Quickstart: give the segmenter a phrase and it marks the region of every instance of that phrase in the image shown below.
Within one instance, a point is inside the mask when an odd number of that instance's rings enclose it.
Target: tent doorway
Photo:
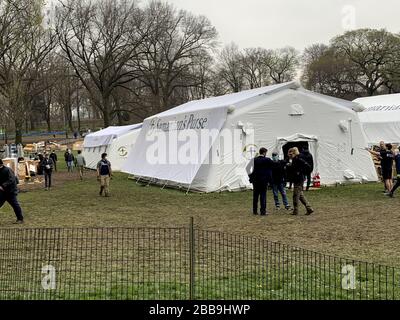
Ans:
[[[286,160],[288,160],[288,153],[289,149],[296,147],[299,149],[299,152],[303,152],[301,151],[306,148],[309,149],[309,143],[306,141],[299,141],[295,142],[288,142],[287,144],[283,145],[282,149],[283,151],[285,161]]]

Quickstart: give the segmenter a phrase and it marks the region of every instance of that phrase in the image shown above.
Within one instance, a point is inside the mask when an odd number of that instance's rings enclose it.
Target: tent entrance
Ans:
[[[317,136],[301,134],[298,133],[288,137],[277,137],[277,150],[283,158],[287,160],[288,158],[287,154],[289,149],[293,147],[297,147],[299,149],[300,153],[304,147],[308,147],[308,149],[312,155],[314,159],[314,171],[318,173],[318,138]]]
[[[307,149],[309,150],[309,142],[305,141],[298,141],[296,142],[289,142],[282,146],[283,156],[284,154],[284,159],[287,160],[288,158],[288,153],[289,149],[296,147],[298,148],[299,152],[302,152],[302,150]]]

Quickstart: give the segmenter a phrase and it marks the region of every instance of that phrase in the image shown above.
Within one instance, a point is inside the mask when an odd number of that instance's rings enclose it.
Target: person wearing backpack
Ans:
[[[307,200],[304,195],[303,188],[305,177],[306,172],[310,171],[310,166],[300,155],[299,151],[297,147],[296,147],[289,150],[288,155],[292,162],[287,165],[290,166],[292,174],[292,180],[294,185],[293,196],[293,211],[292,215],[298,215],[299,211],[299,202],[301,202],[305,207],[307,211],[306,215],[311,215],[314,211],[313,209]]]
[[[306,170],[305,175],[306,181],[307,179],[306,187],[306,191],[309,191],[310,186],[312,181],[311,176],[312,171],[313,173],[314,167],[314,160],[312,154],[309,152],[308,147],[304,147],[300,155],[301,158],[307,162],[309,166]]]
[[[110,180],[112,173],[111,164],[107,159],[107,153],[103,153],[100,160],[97,165],[97,175],[98,179],[100,182],[100,190],[99,195],[102,196],[104,191],[105,197],[109,197],[109,190]]]

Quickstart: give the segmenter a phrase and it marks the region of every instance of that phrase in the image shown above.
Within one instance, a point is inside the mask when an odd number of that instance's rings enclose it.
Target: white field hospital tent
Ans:
[[[165,186],[173,186],[202,192],[233,191],[249,188],[248,169],[257,150],[261,147],[266,147],[269,151],[268,156],[274,151],[279,152],[282,159],[288,147],[307,145],[315,158],[315,171],[320,173],[322,184],[328,185],[348,181],[377,181],[377,175],[370,154],[364,149],[367,145],[356,113],[349,108],[347,102],[329,97],[318,95],[301,88],[295,81],[228,95],[190,102],[144,120],[142,129],[132,152],[121,171],[133,174],[138,180],[142,179]]]
[[[400,94],[390,94],[356,99],[353,101],[364,107],[366,109],[358,114],[360,120],[367,139],[368,144],[373,145],[378,145],[381,140],[387,143],[400,143]]]
[[[121,171],[122,165],[127,159],[134,145],[142,127],[142,124],[133,124],[135,125],[121,126],[112,126],[107,128],[87,135],[84,140],[83,151],[83,155],[86,161],[86,167],[92,169],[96,169],[96,165],[100,161],[102,153],[108,153],[108,158],[111,163],[113,171]]]

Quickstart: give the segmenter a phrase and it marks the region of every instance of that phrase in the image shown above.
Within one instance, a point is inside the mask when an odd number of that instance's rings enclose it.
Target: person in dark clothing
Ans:
[[[365,149],[368,151],[373,155],[380,157],[381,163],[382,177],[384,182],[386,193],[387,195],[391,195],[390,194],[393,189],[393,171],[392,173],[393,167],[394,155],[392,151],[392,145],[390,144],[386,144],[386,146],[382,140],[380,143],[380,151],[378,152],[371,150],[367,148]]]
[[[38,170],[37,174],[41,176],[42,174],[43,176],[43,171],[42,166],[41,164],[44,158],[42,154],[38,154],[38,158],[39,162],[37,170],[38,168]]]
[[[107,154],[103,153],[100,160],[97,165],[97,176],[100,183],[100,190],[99,195],[102,196],[104,190],[105,196],[105,197],[109,197],[109,192],[110,180],[112,175],[112,171],[111,164],[107,159]]]
[[[305,147],[302,151],[300,155],[300,157],[308,163],[309,167],[305,173],[305,177],[307,181],[306,186],[306,191],[308,191],[310,187],[312,181],[311,178],[311,173],[313,172],[314,168],[314,160],[312,155],[309,151],[307,147]]]
[[[261,148],[259,152],[260,155],[253,160],[253,172],[249,175],[250,181],[253,185],[253,214],[258,215],[258,201],[260,201],[260,215],[267,215],[267,193],[268,183],[270,183],[272,179],[272,161],[270,158],[266,157],[267,153],[267,149]]]
[[[2,207],[6,201],[11,205],[17,218],[15,224],[22,224],[24,220],[22,210],[17,199],[18,190],[17,185],[17,179],[13,171],[9,168],[4,165],[2,160],[0,158],[0,207]]]
[[[288,154],[292,162],[287,165],[291,167],[292,179],[294,185],[293,196],[293,211],[292,215],[298,215],[299,211],[299,201],[305,206],[307,211],[306,215],[311,215],[314,211],[311,206],[308,202],[304,195],[303,191],[303,187],[305,179],[305,172],[309,172],[310,168],[309,164],[300,156],[298,149],[296,147],[289,150]]]
[[[53,164],[53,160],[48,157],[50,156],[46,153],[45,153],[43,161],[41,163],[42,169],[44,173],[45,179],[45,190],[49,191],[51,187],[52,183],[52,178]]]
[[[394,153],[394,158],[396,169],[396,183],[393,187],[391,191],[388,193],[387,194],[388,196],[393,197],[395,192],[400,186],[400,153],[398,149],[396,149]]]
[[[57,155],[54,150],[53,150],[50,155],[49,157],[53,162],[54,171],[57,172],[57,163],[58,159]]]
[[[68,170],[68,172],[73,172],[73,170],[75,158],[71,150],[69,148],[64,155],[65,160]]]
[[[289,205],[285,189],[285,175],[286,161],[282,160],[279,160],[279,156],[278,153],[273,153],[272,156],[272,187],[276,209],[279,210],[280,208],[279,193],[281,194],[283,203],[287,211],[290,209],[290,205]]]

